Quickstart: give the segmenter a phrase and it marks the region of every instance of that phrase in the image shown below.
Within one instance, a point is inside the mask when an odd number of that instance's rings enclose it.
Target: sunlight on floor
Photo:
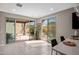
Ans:
[[[42,40],[35,40],[31,41],[26,41],[25,43],[32,47],[36,47],[41,46],[49,45],[51,44],[47,42]]]

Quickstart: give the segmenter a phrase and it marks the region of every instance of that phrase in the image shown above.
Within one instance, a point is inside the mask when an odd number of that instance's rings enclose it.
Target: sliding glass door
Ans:
[[[43,20],[42,21],[41,34],[41,38],[42,40],[46,40],[46,41],[50,42],[51,40],[56,38],[56,18],[54,17],[48,17],[50,18],[46,18]]]
[[[48,19],[48,41],[51,42],[49,41],[56,38],[56,21],[55,17],[52,17]]]
[[[16,41],[21,40],[22,40],[23,32],[24,31],[23,28],[23,23],[16,21]]]
[[[16,38],[17,42],[19,40],[34,40],[35,38],[35,22],[33,21],[17,21],[16,19]]]
[[[30,33],[29,37],[30,35],[30,40],[35,40],[35,21],[30,21],[29,24],[29,35]]]
[[[18,20],[18,22],[16,19],[16,41],[27,40],[31,39],[30,38],[30,37],[29,34],[30,36],[29,25],[29,21],[22,21]]]
[[[43,20],[42,22],[41,33],[41,39],[43,40],[47,40],[48,32],[48,20]]]
[[[5,18],[7,19],[6,22],[6,44],[11,43],[15,41],[15,20],[11,18]]]

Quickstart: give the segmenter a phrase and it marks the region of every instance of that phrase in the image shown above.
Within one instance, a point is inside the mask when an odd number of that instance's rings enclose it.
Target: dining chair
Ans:
[[[60,36],[61,42],[65,40],[64,36]]]
[[[52,39],[51,42],[51,48],[52,46],[51,52],[51,56],[53,52],[54,51],[53,48],[55,46],[58,44],[56,40],[57,39]],[[56,53],[57,55],[57,52]]]

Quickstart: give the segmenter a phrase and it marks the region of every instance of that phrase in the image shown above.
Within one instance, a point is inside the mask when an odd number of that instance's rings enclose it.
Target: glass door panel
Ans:
[[[29,40],[30,38],[30,32],[29,27],[29,23],[28,21],[25,25],[25,36],[26,40]]]
[[[48,21],[48,41],[50,41],[52,39],[56,38],[56,20],[53,16],[52,18],[49,18]]]
[[[23,23],[18,23],[20,22],[16,21],[16,41],[21,40],[23,39],[21,38],[23,35]]]
[[[15,41],[15,20],[11,18],[7,18],[6,23],[6,44],[11,43]]]
[[[43,20],[42,23],[41,34],[41,39],[43,40],[47,40],[48,30],[48,20]]]
[[[25,40],[29,40],[30,39],[29,36],[30,35],[29,32],[29,22],[27,21],[28,22],[24,21],[16,21],[16,41]]]
[[[35,38],[35,22],[34,21],[30,21],[29,23],[29,27],[30,35],[30,40],[34,40]]]

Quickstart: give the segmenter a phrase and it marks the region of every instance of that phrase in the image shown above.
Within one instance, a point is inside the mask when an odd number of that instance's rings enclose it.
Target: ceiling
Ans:
[[[31,17],[36,18],[37,18],[51,14],[57,12],[70,8],[75,6],[79,4],[71,3],[20,3],[24,6],[20,7],[18,7],[17,8],[16,3],[0,3],[0,11],[2,11],[10,13],[22,15]]]

